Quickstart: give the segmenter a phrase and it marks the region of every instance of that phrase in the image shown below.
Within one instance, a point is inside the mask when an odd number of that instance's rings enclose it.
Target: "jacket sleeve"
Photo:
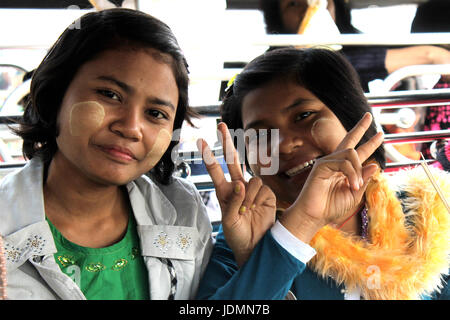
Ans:
[[[226,243],[223,233],[222,228],[220,228],[209,264],[203,277],[200,283],[197,299],[238,300],[251,300],[255,299],[264,300],[275,300],[284,299],[292,285],[295,278],[302,273],[306,266],[304,263],[297,259],[276,242],[269,230],[257,245],[253,251],[248,261],[240,268],[237,267],[232,251]]]

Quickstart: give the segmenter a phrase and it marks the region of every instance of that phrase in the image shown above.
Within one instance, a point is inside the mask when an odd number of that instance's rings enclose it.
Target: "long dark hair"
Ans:
[[[174,130],[181,128],[184,119],[188,121],[196,114],[188,107],[188,65],[175,37],[169,27],[159,20],[143,12],[127,9],[111,9],[98,12],[92,12],[84,15],[65,30],[51,48],[41,63],[35,71],[32,78],[30,94],[19,128],[14,131],[23,139],[23,153],[26,158],[31,159],[36,156],[40,157],[47,164],[53,157],[57,150],[56,137],[58,136],[57,119],[63,97],[78,69],[86,62],[93,59],[105,50],[124,47],[139,48],[153,48],[172,57],[171,65],[179,91],[179,100],[174,125]],[[179,141],[172,141],[162,158],[151,171],[157,181],[164,184],[169,184],[174,170],[174,164],[171,158],[172,149]]]
[[[228,89],[221,106],[222,121],[226,123],[229,129],[243,129],[242,112],[242,102],[245,96],[251,91],[261,87],[275,79],[292,79],[299,85],[310,91],[330,109],[340,121],[346,130],[350,131],[363,116],[367,112],[371,112],[371,108],[364,94],[355,71],[348,61],[339,53],[327,49],[315,48],[304,49],[288,48],[269,51],[251,61],[236,78],[232,86]],[[371,157],[378,162],[381,168],[385,168],[384,146],[380,146]],[[357,146],[366,142],[377,133],[374,121]]]

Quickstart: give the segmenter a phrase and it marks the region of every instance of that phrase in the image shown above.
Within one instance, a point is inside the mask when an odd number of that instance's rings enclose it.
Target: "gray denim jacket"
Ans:
[[[182,179],[175,178],[174,182],[169,186],[158,185],[148,177],[143,176],[127,184],[128,193],[137,224],[137,228],[143,257],[148,270],[150,295],[151,299],[167,299],[171,293],[175,293],[175,299],[190,299],[195,296],[199,282],[209,260],[213,245],[211,234],[212,230],[206,210],[197,191],[193,185]],[[72,278],[62,272],[54,258],[56,247],[48,224],[45,219],[43,192],[43,163],[36,158],[28,162],[25,167],[6,176],[0,184],[0,233],[4,239],[7,273],[7,295],[9,299],[86,299]],[[168,268],[167,263],[169,259],[174,269]]]

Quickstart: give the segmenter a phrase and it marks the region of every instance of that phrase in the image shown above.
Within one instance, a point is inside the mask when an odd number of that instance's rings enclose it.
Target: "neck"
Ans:
[[[81,246],[96,248],[112,245],[123,238],[127,228],[129,212],[129,205],[127,196],[118,186],[101,184],[91,180],[74,167],[61,155],[55,155],[48,169],[48,174],[44,186],[44,203],[46,216],[61,233],[67,239]]]
[[[47,180],[44,183],[44,200],[47,216],[56,210],[59,215],[69,216],[73,219],[81,219],[88,218],[92,220],[105,218],[112,215],[127,204],[124,195],[118,186],[101,184],[91,180],[79,173],[79,170],[69,165],[62,159],[62,155],[57,153],[48,168]]]

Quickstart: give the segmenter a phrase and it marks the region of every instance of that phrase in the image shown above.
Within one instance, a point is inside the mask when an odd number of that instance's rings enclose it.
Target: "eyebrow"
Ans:
[[[286,107],[281,110],[282,113],[285,113],[291,111],[291,110],[309,103],[310,102],[314,101],[313,99],[297,98],[297,99],[292,102],[294,103],[292,103]]]
[[[315,101],[312,99],[299,98],[295,100],[291,104],[285,107],[281,110],[281,113],[286,113],[303,105],[309,103],[307,102]],[[267,122],[266,121],[262,119],[260,120],[256,120],[249,123],[244,129],[244,131],[245,131],[251,128],[263,125]]]
[[[155,104],[169,107],[171,109],[175,112],[175,106],[170,102],[166,100],[161,99],[156,97],[149,97],[148,99],[147,97],[147,102],[151,104]]]
[[[256,120],[250,123],[244,128],[244,132],[251,128],[252,128],[263,125],[265,122],[265,120]]]
[[[109,76],[103,75],[96,78],[99,80],[110,82],[116,85],[122,89],[127,93],[131,93],[135,90],[132,87],[125,83],[111,76]],[[155,104],[169,107],[170,108],[174,111],[176,110],[175,106],[169,101],[153,96],[151,96],[146,99],[147,103],[151,104]]]
[[[117,86],[124,90],[127,93],[129,93],[133,91],[133,89],[127,84],[111,76],[100,76],[96,78],[96,79],[113,83]]]

